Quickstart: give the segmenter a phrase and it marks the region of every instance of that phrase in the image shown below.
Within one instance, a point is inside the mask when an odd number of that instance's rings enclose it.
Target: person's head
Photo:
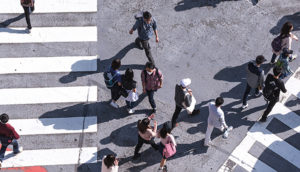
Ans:
[[[260,55],[256,57],[256,64],[259,66],[264,62],[266,61],[265,57],[262,55]]]
[[[6,114],[4,113],[0,115],[0,122],[4,124],[6,124],[8,122],[9,118],[10,117]]]
[[[218,97],[215,101],[215,104],[218,108],[220,106],[224,103],[224,99],[222,97]]]
[[[104,163],[107,168],[109,168],[115,165],[114,163],[116,159],[116,158],[113,154],[109,154],[109,156],[108,154],[104,160]]]
[[[143,13],[143,17],[144,21],[148,24],[150,24],[152,16],[150,12],[146,11],[144,12]]]
[[[116,59],[112,61],[111,68],[115,70],[118,70],[121,66],[121,60],[120,59]]]
[[[293,50],[289,50],[288,48],[284,48],[282,52],[283,58],[287,58],[290,54],[293,54]]]
[[[278,66],[275,66],[273,69],[273,73],[275,77],[279,77],[280,76],[282,72],[282,68]]]
[[[164,128],[160,129],[159,133],[160,137],[165,138],[168,136],[166,135],[171,133],[171,129],[166,122],[165,124],[164,122],[163,127]]]
[[[141,133],[145,133],[146,131],[149,127],[150,123],[150,119],[149,118],[145,118],[139,123],[138,128],[138,129]]]
[[[189,78],[184,78],[186,79],[182,79],[180,82],[180,86],[183,88],[185,88],[191,84],[191,79]]]
[[[146,71],[150,73],[152,73],[155,67],[155,65],[151,62],[147,62],[145,66]]]
[[[291,22],[287,22],[282,26],[281,31],[281,35],[289,35],[292,30],[293,30],[293,26]]]
[[[131,68],[127,68],[125,74],[125,78],[131,80],[134,78],[134,73],[132,69]]]

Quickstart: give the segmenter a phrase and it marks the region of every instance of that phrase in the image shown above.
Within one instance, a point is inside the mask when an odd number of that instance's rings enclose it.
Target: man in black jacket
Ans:
[[[176,85],[175,90],[175,96],[176,108],[172,118],[172,127],[173,129],[176,125],[176,121],[182,109],[186,109],[191,106],[196,106],[192,104],[192,100],[194,99],[192,94],[192,90],[191,89],[187,89],[187,86],[191,84],[191,78],[181,79],[180,85]],[[195,109],[189,114],[194,115],[199,114],[200,112],[199,108],[198,110]]]
[[[264,95],[266,95],[265,93],[267,93],[268,104],[267,108],[264,112],[262,118],[261,116],[260,122],[266,122],[268,114],[270,113],[275,105],[279,100],[280,92],[281,91],[284,93],[288,92],[287,91],[285,87],[284,82],[279,78],[282,72],[282,68],[281,68],[277,66],[273,68],[273,76],[272,74],[268,74],[267,78],[266,78],[264,91]]]

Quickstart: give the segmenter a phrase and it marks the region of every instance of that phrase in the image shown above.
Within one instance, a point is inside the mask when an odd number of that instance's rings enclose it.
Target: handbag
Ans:
[[[176,152],[176,148],[174,144],[170,141],[170,138],[168,142],[167,143],[166,145],[165,143],[165,147],[163,151],[163,156],[166,158],[172,157]]]
[[[192,96],[192,98],[191,105],[188,107],[186,107],[187,112],[190,114],[194,111],[196,104],[196,100],[194,96]]]
[[[138,100],[139,98],[139,96],[137,92],[133,92],[131,89],[129,92],[128,90],[128,95],[125,100],[130,102],[134,102]]]

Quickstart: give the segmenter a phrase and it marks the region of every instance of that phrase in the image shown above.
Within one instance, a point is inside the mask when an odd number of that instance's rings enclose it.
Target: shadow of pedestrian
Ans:
[[[94,59],[92,60],[84,60],[78,61],[72,65],[71,70],[71,71],[73,71],[68,74],[64,76],[63,76],[59,79],[60,83],[67,84],[65,83],[70,83],[76,81],[78,77],[81,77],[98,73],[100,72],[99,67],[100,69],[100,60],[98,59],[94,60]],[[87,72],[85,71],[92,69],[95,68],[95,71]],[[96,61],[96,66],[92,66],[95,64]],[[72,72],[74,71],[76,71],[77,72]]]
[[[229,1],[240,1],[238,0],[183,0],[179,2],[178,2],[175,8],[173,9],[178,12],[192,9],[193,8],[199,8],[207,6],[212,7],[218,7],[216,6],[222,2]]]
[[[277,25],[270,29],[270,33],[274,35],[276,35],[280,34],[281,27],[285,24],[284,23],[288,22],[288,21],[292,23],[294,28],[293,30],[295,31],[299,31],[300,29],[300,12],[297,12],[291,15],[287,15],[282,17],[277,23]]]
[[[28,34],[28,31],[24,29],[24,30],[17,29],[7,28],[3,27],[5,28],[0,28],[0,32],[4,32],[18,34]]]
[[[99,72],[104,72],[108,70],[111,65],[112,61],[116,59],[120,59],[122,60],[131,49],[137,48],[136,44],[133,42],[126,46],[115,55],[112,57],[108,59],[102,60],[100,61]],[[144,65],[134,64],[130,64],[132,65],[122,65],[120,69],[121,70],[126,70],[128,68],[141,70],[144,69]]]
[[[6,27],[10,25],[10,24],[20,20],[25,17],[25,14],[23,14],[25,13],[21,14],[18,16],[4,21],[0,23],[0,29],[2,27]]]

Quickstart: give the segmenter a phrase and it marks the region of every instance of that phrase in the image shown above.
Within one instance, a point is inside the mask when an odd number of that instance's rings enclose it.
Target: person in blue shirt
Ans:
[[[154,31],[156,38],[156,42],[159,42],[159,38],[158,36],[156,20],[152,17],[151,13],[147,11],[146,11],[144,12],[143,13],[143,17],[136,17],[136,21],[132,28],[129,32],[131,35],[136,30],[138,30],[138,38],[136,38],[135,42],[138,48],[143,49],[144,49],[149,62],[151,62],[155,65],[151,51],[151,48],[149,42],[150,39],[153,34],[153,30]]]
[[[295,58],[295,56],[290,56],[290,54],[293,54],[293,51],[288,49],[289,48],[284,48],[282,53],[279,58],[276,64],[276,66],[278,66],[282,68],[283,70],[282,74],[280,75],[280,79],[283,79],[288,76],[294,73],[290,68],[289,63],[290,62],[294,60]]]
[[[113,79],[114,85],[111,89],[111,101],[110,105],[115,108],[119,108],[118,104],[116,102],[120,97],[121,96],[120,92],[121,88],[121,75],[119,71],[119,69],[121,66],[121,61],[122,60],[118,59],[113,60],[113,61],[109,70],[112,76],[114,76]]]

